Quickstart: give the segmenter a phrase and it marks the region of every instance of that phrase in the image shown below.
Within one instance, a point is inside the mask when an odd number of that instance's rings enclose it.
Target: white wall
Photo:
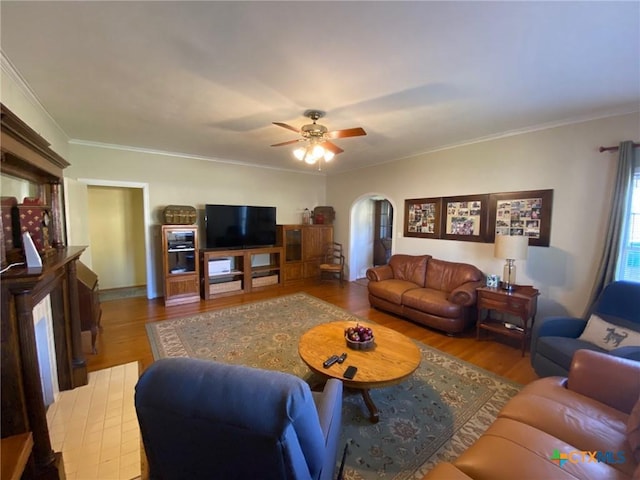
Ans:
[[[504,260],[493,258],[493,244],[403,237],[404,199],[545,189],[554,189],[550,247],[530,247],[527,262],[517,262],[519,284],[532,284],[542,292],[539,301],[539,316],[558,313],[582,314],[592,287],[603,242],[617,154],[599,153],[597,147],[615,145],[624,140],[638,140],[640,129],[640,115],[634,114],[597,120],[533,132],[440,151],[328,178],[327,201],[336,211],[335,238],[346,245],[351,240],[348,233],[354,231],[348,213],[365,194],[376,192],[388,198],[394,206],[394,253],[429,254],[441,259],[472,263],[485,272],[501,274]]]

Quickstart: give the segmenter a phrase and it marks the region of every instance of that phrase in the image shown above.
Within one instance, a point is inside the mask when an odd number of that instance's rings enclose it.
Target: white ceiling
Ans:
[[[70,139],[128,146],[287,169],[310,170],[291,156],[292,147],[269,147],[273,144],[297,138],[295,133],[271,124],[274,120],[299,127],[308,122],[302,113],[311,107],[327,111],[321,122],[331,130],[363,126],[368,136],[334,140],[345,151],[323,170],[330,174],[376,164],[486,137],[600,116],[637,111],[640,104],[640,2],[301,2],[135,2],[18,2],[1,0],[1,51]]]

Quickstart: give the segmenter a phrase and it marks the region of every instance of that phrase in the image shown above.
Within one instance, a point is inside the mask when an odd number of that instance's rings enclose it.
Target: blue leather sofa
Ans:
[[[151,479],[241,479],[282,480],[291,479],[330,480],[334,477],[341,426],[342,382],[332,379],[327,382],[323,392],[312,392],[306,382],[290,374],[190,358],[168,358],[156,361],[143,374],[136,385],[135,404]]]
[[[640,361],[640,346],[624,346],[607,351],[591,343],[579,339],[585,328],[591,314],[595,313],[605,321],[627,329],[640,332],[640,284],[626,281],[616,281],[606,286],[599,298],[591,307],[587,318],[559,317],[548,317],[535,324],[532,331],[531,350],[531,364],[538,375],[542,377],[551,376],[567,376],[573,355],[577,349],[587,349],[633,360]]]

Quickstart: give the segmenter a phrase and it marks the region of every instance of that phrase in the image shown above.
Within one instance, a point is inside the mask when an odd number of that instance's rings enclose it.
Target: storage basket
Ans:
[[[226,282],[214,283],[209,285],[209,293],[213,295],[214,294],[218,294],[222,293],[238,291],[242,289],[242,283],[241,279],[236,281],[230,281]]]
[[[278,283],[278,274],[256,277],[252,279],[252,287],[261,287],[265,286],[274,285]]]

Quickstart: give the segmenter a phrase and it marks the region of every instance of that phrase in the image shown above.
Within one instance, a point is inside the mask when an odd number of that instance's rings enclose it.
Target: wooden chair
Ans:
[[[342,244],[335,242],[331,242],[325,246],[323,262],[319,265],[320,280],[322,280],[326,272],[334,276],[338,275],[341,287],[343,287],[344,275],[344,258]]]

